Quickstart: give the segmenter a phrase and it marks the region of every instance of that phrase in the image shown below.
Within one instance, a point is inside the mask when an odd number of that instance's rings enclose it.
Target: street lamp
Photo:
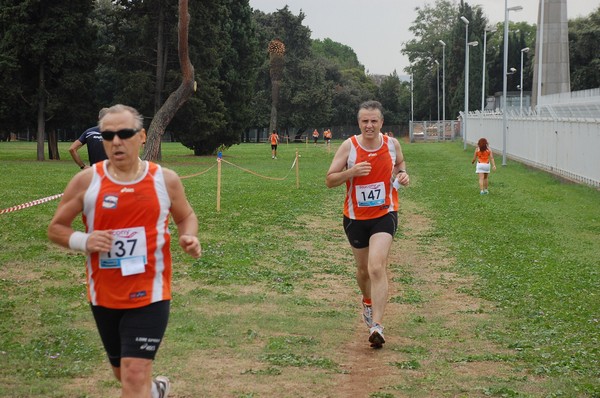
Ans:
[[[485,87],[486,65],[486,48],[487,36],[487,32],[493,33],[497,30],[496,29],[495,27],[489,27],[484,30],[484,37],[483,44],[484,44],[483,51],[483,60],[482,83],[481,106],[481,112],[483,113],[485,109]]]
[[[411,100],[411,122],[413,122],[414,114],[414,107],[413,88],[413,83],[414,71],[410,76],[410,82]]]
[[[468,56],[469,52],[468,47],[468,30],[469,20],[463,16],[460,16],[461,19],[465,25],[465,84],[464,107],[464,114],[462,124],[462,129],[463,149],[466,150],[466,130],[468,106],[468,70],[469,64],[468,60],[469,60]]]
[[[478,45],[478,41],[467,42],[466,50],[467,58],[466,70],[465,87],[465,107],[464,130],[464,142],[463,146],[466,150],[467,126],[468,105],[469,99],[469,89],[468,91],[469,83],[469,47],[473,46],[474,47]]]
[[[440,73],[439,62],[436,60],[434,60],[434,61],[437,66],[437,116],[438,124],[439,124],[440,116],[439,93],[440,95],[439,88],[439,83]]]
[[[440,40],[439,39],[439,43],[443,46],[443,50],[442,75],[442,116],[444,123],[444,130],[445,128],[445,119],[446,121],[445,112],[445,50],[446,44],[444,41]]]
[[[523,101],[523,61],[524,53],[528,53],[530,49],[529,47],[524,47],[526,48],[521,49],[521,62],[520,83],[520,115],[522,115]]]
[[[507,0],[505,0],[504,42],[503,67],[503,95],[502,99],[503,121],[503,148],[502,165],[505,166],[506,164],[506,148],[507,124],[507,79],[508,57],[508,45],[509,11],[519,11],[524,8],[521,6],[516,6],[508,8]]]

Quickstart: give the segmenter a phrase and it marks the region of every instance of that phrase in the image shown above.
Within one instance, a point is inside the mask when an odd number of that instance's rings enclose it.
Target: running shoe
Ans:
[[[372,324],[372,306],[368,305],[363,302],[362,304],[363,306],[363,312],[362,316],[364,321],[367,326],[367,327],[371,328]]]
[[[167,398],[170,391],[170,380],[165,376],[157,376],[153,381],[156,385],[159,392],[159,398]]]
[[[382,347],[385,342],[383,331],[384,327],[380,324],[374,322],[370,329],[369,343],[370,342],[371,343],[371,347],[376,348],[382,348]]]

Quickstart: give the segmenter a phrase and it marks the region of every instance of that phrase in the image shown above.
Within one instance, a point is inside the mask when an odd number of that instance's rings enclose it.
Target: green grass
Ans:
[[[473,273],[479,276],[476,294],[494,302],[515,322],[485,332],[509,347],[520,351],[522,355],[540,374],[563,375],[578,374],[597,379],[600,366],[600,252],[598,248],[600,227],[600,192],[590,188],[563,182],[554,177],[512,162],[490,176],[490,196],[478,196],[476,178],[465,154],[455,145],[444,145],[444,151],[437,151],[440,145],[412,146],[414,159],[436,152],[429,161],[417,164],[419,180],[413,190],[407,190],[408,197],[425,199],[436,225],[436,232],[450,243],[451,251],[457,260],[457,266],[467,273]]]
[[[156,365],[179,373],[179,378],[207,382],[200,369],[191,368],[192,353],[205,353],[242,365],[236,375],[258,383],[271,383],[296,371],[326,394],[331,378],[340,371],[335,344],[349,338],[346,331],[356,323],[356,303],[312,298],[329,290],[330,277],[354,289],[354,269],[340,221],[343,189],[326,190],[323,180],[333,154],[320,147],[281,144],[277,161],[271,159],[267,144],[242,144],[225,151],[224,159],[259,175],[250,174],[224,163],[222,169],[221,211],[216,211],[217,168],[183,181],[189,199],[199,218],[203,257],[193,261],[174,246],[174,298],[169,328]],[[474,277],[475,283],[464,292],[490,301],[502,322],[482,324],[477,334],[514,353],[530,374],[547,378],[545,396],[600,397],[600,249],[600,191],[563,181],[513,162],[491,174],[489,195],[480,197],[470,151],[464,152],[460,143],[402,145],[413,185],[400,193],[403,201],[433,221],[433,228],[419,237],[422,247],[444,245],[452,259],[451,270]],[[87,396],[84,387],[63,387],[108,367],[86,301],[83,257],[61,249],[47,242],[46,229],[58,200],[0,216],[0,397],[54,397]],[[61,161],[35,162],[35,143],[1,143],[0,148],[0,210],[61,192],[78,169],[67,153],[68,143],[60,143]],[[185,177],[205,170],[217,163],[214,157],[195,157],[181,145],[163,144],[163,164]],[[390,297],[390,302],[419,307],[427,306],[429,295],[406,265],[391,264],[395,282],[402,286],[401,294]],[[419,345],[389,348],[404,356],[391,367],[426,372],[430,347]],[[416,316],[408,321],[426,342],[431,336],[459,339],[439,321]],[[493,380],[480,389],[484,396],[527,396],[512,382]],[[454,353],[449,362],[489,361],[513,364],[516,360],[511,357]],[[300,154],[300,189],[296,189],[295,170],[290,170],[297,149]],[[248,387],[237,388],[237,396],[264,396]],[[103,387],[114,390],[116,385],[105,372]],[[438,381],[433,375],[420,382],[433,387]],[[394,396],[388,393],[375,392],[371,396]],[[398,241],[404,237],[400,227]]]

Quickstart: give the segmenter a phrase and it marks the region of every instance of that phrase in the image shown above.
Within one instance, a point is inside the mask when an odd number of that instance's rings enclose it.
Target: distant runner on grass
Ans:
[[[380,132],[383,125],[383,107],[378,101],[367,101],[360,105],[358,113],[358,123],[361,134],[346,139],[336,153],[326,176],[326,185],[330,188],[346,183],[346,194],[344,209],[343,225],[354,255],[357,266],[356,278],[362,294],[363,318],[369,329],[369,341],[372,348],[381,348],[385,341],[382,322],[388,297],[387,263],[389,251],[397,228],[398,194],[392,183],[396,180],[403,186],[409,185],[409,177],[405,169],[405,162],[399,142],[394,138],[385,136]]]
[[[273,130],[273,131],[269,137],[269,138],[271,145],[272,155],[272,159],[277,159],[277,148],[279,140],[279,137],[276,130]]]
[[[319,137],[319,133],[317,129],[315,129],[312,134],[313,140],[315,145],[317,145],[317,144]]]

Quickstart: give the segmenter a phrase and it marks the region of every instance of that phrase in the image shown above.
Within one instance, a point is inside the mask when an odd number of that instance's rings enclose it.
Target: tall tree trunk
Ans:
[[[164,63],[166,58],[164,30],[164,10],[161,2],[159,13],[158,24],[157,31],[158,29],[157,40],[157,52],[156,67],[155,86],[154,113],[156,113],[162,104],[162,94],[164,87],[165,74]]]
[[[276,38],[269,42],[268,48],[270,63],[270,76],[272,85],[271,90],[272,97],[271,108],[270,122],[268,134],[272,133],[273,131],[277,130],[277,119],[279,95],[283,74],[284,64],[285,46],[283,42]]]
[[[281,82],[280,80],[272,80],[272,85],[271,92],[272,96],[271,109],[270,118],[269,131],[269,135],[273,131],[277,129],[277,113],[279,94],[280,90]]]
[[[53,130],[48,132],[48,147],[49,159],[52,160],[60,160],[60,157],[58,149],[58,134],[56,130]]]
[[[46,99],[45,90],[45,72],[43,62],[39,67],[38,101],[37,128],[37,161],[44,161],[45,159],[44,151],[45,119],[44,115],[45,111],[45,103]]]
[[[170,122],[178,110],[191,96],[195,90],[194,73],[194,69],[189,57],[188,37],[190,16],[188,10],[188,0],[179,0],[178,49],[180,65],[182,73],[182,82],[176,91],[171,94],[155,115],[149,127],[147,141],[144,148],[142,159],[156,161],[161,160],[160,145],[160,140],[165,131],[166,127]]]

